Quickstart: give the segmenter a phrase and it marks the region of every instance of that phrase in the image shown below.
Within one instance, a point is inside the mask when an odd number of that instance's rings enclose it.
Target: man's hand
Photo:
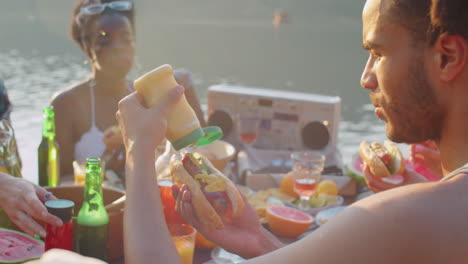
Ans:
[[[406,169],[402,175],[404,179],[403,183],[398,184],[394,184],[386,182],[380,177],[376,176],[371,173],[368,165],[364,164],[362,169],[365,180],[367,184],[368,188],[375,192],[379,192],[399,187],[405,185],[417,183],[427,182],[427,179],[421,175],[411,170]]]
[[[245,258],[251,258],[268,253],[283,246],[279,240],[262,227],[256,212],[250,205],[244,196],[242,195],[246,206],[242,214],[238,218],[233,219],[232,223],[224,222],[224,229],[214,229],[211,227],[202,225],[196,218],[191,203],[191,194],[186,185],[183,185],[180,189],[174,184],[172,189],[176,202],[176,209],[178,213],[184,217],[184,219],[192,225],[208,239],[230,252],[237,254]]]
[[[143,106],[143,100],[142,96],[135,92],[129,95],[120,101],[118,107],[119,109],[116,115],[127,151],[131,150],[133,145],[137,144],[137,145],[146,149],[146,150],[154,152],[157,145],[161,143],[165,136],[167,124],[166,117],[171,108],[179,101],[185,89],[181,86],[177,86],[170,90],[164,99],[157,105],[148,109]]]
[[[52,194],[47,192],[46,190],[23,179],[14,177],[0,172],[0,208],[2,208],[8,216],[12,222],[25,232],[33,236],[37,234],[44,238],[47,235],[44,229],[36,220],[45,222],[55,226],[59,226],[62,225],[62,221],[57,217],[49,213],[43,203],[47,201],[47,200],[56,199]]]

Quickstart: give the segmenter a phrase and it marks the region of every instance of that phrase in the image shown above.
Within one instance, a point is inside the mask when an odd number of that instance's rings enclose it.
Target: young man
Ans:
[[[258,256],[245,263],[311,263],[334,264],[342,263],[385,264],[444,263],[449,264],[468,263],[468,195],[464,195],[468,187],[468,173],[459,173],[446,177],[444,182],[414,184],[380,193],[351,205],[338,216],[307,237],[293,244],[283,247],[252,218],[252,208],[246,209],[244,214],[223,231],[215,231],[199,225],[191,212],[190,194],[185,186],[178,193],[178,205],[182,212],[204,235],[232,252],[248,257]],[[468,39],[458,32],[449,31],[443,28],[433,33],[429,15],[431,0],[367,0],[363,12],[363,43],[370,55],[362,77],[362,86],[370,91],[370,98],[376,108],[376,115],[385,122],[388,137],[394,141],[411,143],[432,139],[438,142],[441,153],[443,172],[447,174],[464,165],[468,160],[468,138],[466,134],[468,126]],[[127,204],[125,217],[126,251],[126,263],[180,263],[164,221],[154,167],[154,149],[163,137],[166,125],[163,118],[180,97],[182,91],[180,87],[173,89],[166,100],[152,109],[144,109],[141,105],[139,95],[133,94],[120,102],[118,117],[127,150]]]

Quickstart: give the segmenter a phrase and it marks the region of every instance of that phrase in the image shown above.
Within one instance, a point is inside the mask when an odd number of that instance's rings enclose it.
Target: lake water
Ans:
[[[268,0],[137,0],[137,62],[131,74],[131,79],[163,63],[169,63],[178,68],[185,68],[193,72],[198,93],[202,102],[206,102],[206,88],[214,84],[225,83],[341,96],[342,100],[342,120],[339,133],[339,147],[346,163],[357,149],[361,140],[384,140],[384,124],[375,117],[366,91],[359,86],[359,79],[368,54],[361,48],[361,13],[363,1],[331,0],[298,0],[290,1]],[[37,147],[41,138],[42,108],[46,106],[53,93],[82,79],[89,75],[90,70],[78,48],[68,39],[68,24],[74,0],[22,0],[18,1],[3,1],[0,13],[0,79],[4,80],[15,108],[12,117],[24,166],[23,175],[33,181],[37,180]],[[280,7],[288,12],[291,23],[276,28],[272,24],[273,13]]]

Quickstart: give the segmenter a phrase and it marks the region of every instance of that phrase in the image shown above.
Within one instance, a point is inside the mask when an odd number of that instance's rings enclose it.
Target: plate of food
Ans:
[[[307,213],[314,215],[320,212],[321,211],[331,208],[337,207],[342,205],[344,201],[344,199],[342,196],[336,195],[319,194],[316,196],[311,197],[308,203],[310,207],[304,211]],[[300,199],[296,200],[291,203],[286,203],[286,205],[299,209],[299,207]]]
[[[262,224],[267,224],[266,213],[267,207],[273,205],[285,205],[286,203],[290,203],[295,199],[281,192],[279,188],[269,188],[271,189],[262,190],[254,192],[247,196],[247,199],[249,203],[256,211],[259,217]]]

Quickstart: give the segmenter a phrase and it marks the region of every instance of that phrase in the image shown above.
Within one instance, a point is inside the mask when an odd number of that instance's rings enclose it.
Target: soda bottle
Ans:
[[[109,221],[109,216],[104,206],[101,183],[101,175],[100,158],[88,158],[87,160],[86,175],[83,204],[78,214],[77,221],[77,231],[76,235],[77,239],[76,248],[77,252],[83,255],[96,258],[107,261],[107,249],[106,245],[107,239],[107,228]]]
[[[52,107],[48,107],[43,110],[44,121],[43,119],[42,141],[39,146],[38,151],[38,166],[39,186],[50,186],[54,187],[58,185],[60,177],[59,160],[59,147],[55,135],[56,135],[55,130],[54,111]]]

